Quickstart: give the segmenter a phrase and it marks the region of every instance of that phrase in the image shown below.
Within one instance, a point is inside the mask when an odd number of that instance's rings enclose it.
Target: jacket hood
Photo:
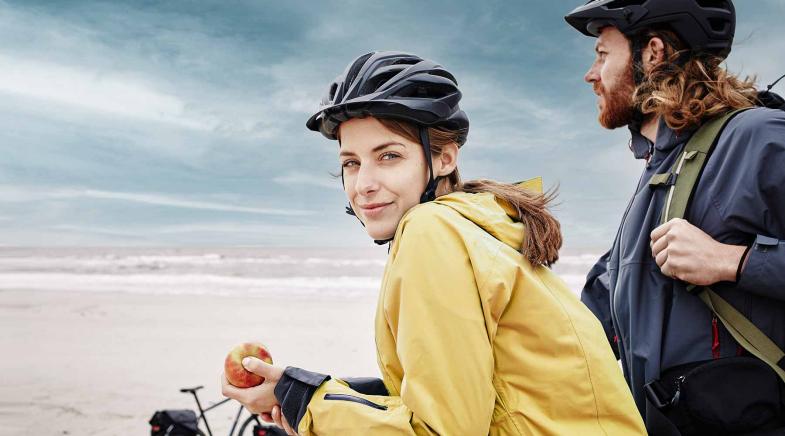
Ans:
[[[520,250],[524,239],[524,225],[518,220],[517,212],[513,206],[504,200],[496,198],[492,193],[475,193],[455,192],[438,198],[433,203],[444,205],[455,210],[504,244],[508,245],[516,250]],[[537,177],[518,183],[518,185],[533,192],[543,193],[542,177]]]

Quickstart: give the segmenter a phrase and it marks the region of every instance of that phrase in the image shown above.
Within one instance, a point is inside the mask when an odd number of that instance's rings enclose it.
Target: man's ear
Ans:
[[[459,150],[456,143],[449,143],[442,148],[442,153],[436,157],[434,172],[435,176],[446,176],[453,172],[457,166],[457,161]]]
[[[652,37],[643,50],[642,55],[642,59],[645,71],[650,71],[655,66],[665,60],[665,45],[661,38],[657,37]]]

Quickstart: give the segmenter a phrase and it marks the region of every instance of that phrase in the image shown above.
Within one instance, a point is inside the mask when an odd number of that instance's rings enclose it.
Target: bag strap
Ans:
[[[698,288],[698,296],[717,316],[736,341],[746,350],[770,366],[785,383],[785,353],[768,337],[762,332],[750,321],[729,303],[708,287]]]
[[[739,109],[716,118],[704,124],[689,140],[676,163],[669,173],[655,175],[649,183],[653,185],[666,185],[670,187],[661,218],[663,224],[674,218],[684,218],[705,165],[725,126],[736,114],[748,109]],[[689,284],[686,290],[697,295],[720,320],[736,341],[746,350],[770,366],[785,383],[785,353],[768,337],[729,303],[708,287],[699,287]]]
[[[673,168],[667,173],[670,183],[666,182],[670,187],[661,219],[661,223],[663,224],[674,218],[684,218],[696,186],[710,154],[717,142],[721,133],[728,121],[747,108],[732,111],[707,122],[691,137]]]

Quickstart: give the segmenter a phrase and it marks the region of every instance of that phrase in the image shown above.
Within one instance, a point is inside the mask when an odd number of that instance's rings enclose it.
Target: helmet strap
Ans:
[[[642,84],[644,79],[644,67],[642,58],[643,46],[643,40],[642,35],[635,35],[631,37],[632,65],[633,83],[636,88]],[[633,122],[639,125],[643,123],[645,116],[637,105],[633,110]]]
[[[433,171],[432,156],[428,131],[428,127],[424,126],[419,126],[419,133],[420,139],[425,155],[425,159],[427,163],[429,172],[429,181],[420,199],[420,204],[434,200],[436,197],[436,190],[438,183],[439,177],[434,178]]]
[[[363,227],[365,227],[364,223],[362,221],[358,216],[351,206],[351,204],[349,204],[349,205],[345,207],[345,213],[349,215],[353,216],[358,219],[358,220]],[[342,187],[345,189],[345,185],[344,178],[343,169],[342,167],[341,172]]]

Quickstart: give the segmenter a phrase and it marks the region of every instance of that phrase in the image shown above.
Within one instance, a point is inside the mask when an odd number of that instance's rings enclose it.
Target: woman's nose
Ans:
[[[358,171],[355,185],[357,192],[363,195],[371,194],[379,189],[378,173],[375,170],[371,165],[362,165]]]

